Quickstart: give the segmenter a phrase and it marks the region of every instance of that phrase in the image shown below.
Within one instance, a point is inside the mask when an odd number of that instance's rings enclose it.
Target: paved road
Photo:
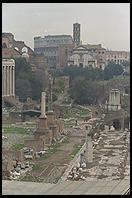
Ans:
[[[121,195],[125,194],[130,187],[130,180],[126,180],[124,179],[122,180],[112,180],[108,181],[104,180],[92,181],[62,181],[56,184],[46,183],[25,182],[15,181],[11,181],[3,180],[2,183],[2,195],[100,195]]]

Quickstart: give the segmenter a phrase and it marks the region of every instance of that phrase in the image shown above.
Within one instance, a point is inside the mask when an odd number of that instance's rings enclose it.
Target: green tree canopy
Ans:
[[[104,80],[108,80],[112,78],[114,77],[112,76],[117,76],[122,74],[123,73],[123,69],[121,65],[117,64],[116,64],[113,62],[109,62],[107,66],[105,67],[104,72]]]
[[[16,64],[15,69],[16,88],[16,95],[18,95],[20,99],[21,100],[25,101],[27,97],[30,97],[35,100],[40,100],[42,90],[46,87],[43,86],[46,85],[47,81],[46,76],[43,70],[38,70],[34,73],[32,73],[30,63],[25,60],[27,59],[23,58],[17,58],[15,61]]]
[[[98,83],[97,81],[87,80],[86,80],[82,77],[77,77],[72,83],[71,89],[70,90],[71,98],[74,99],[74,102],[80,104],[86,104],[90,105],[93,104],[97,104],[100,98],[102,97],[103,93],[103,86],[99,84]]]

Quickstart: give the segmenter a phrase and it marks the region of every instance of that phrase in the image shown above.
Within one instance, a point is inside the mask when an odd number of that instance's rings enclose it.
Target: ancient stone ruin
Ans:
[[[35,154],[35,152],[43,151],[45,148],[45,146],[49,146],[55,141],[58,139],[60,133],[62,132],[63,128],[63,121],[55,119],[55,116],[53,110],[50,108],[48,112],[46,114],[46,107],[45,109],[46,103],[45,105],[46,97],[46,93],[44,92],[42,92],[41,97],[41,114],[39,118],[38,126],[34,134],[34,139],[32,140],[25,140],[24,142],[24,146],[27,147],[32,148]]]

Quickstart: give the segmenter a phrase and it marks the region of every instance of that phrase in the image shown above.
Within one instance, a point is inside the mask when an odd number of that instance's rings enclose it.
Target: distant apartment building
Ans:
[[[34,37],[34,51],[36,54],[43,53],[46,59],[46,63],[47,65],[53,67],[51,66],[55,66],[56,67],[59,63],[59,55],[60,47],[63,45],[72,46],[73,42],[73,40],[71,36],[69,35],[50,35],[46,36],[44,38],[40,37]]]
[[[116,63],[117,64],[123,64],[123,62],[128,61],[130,62],[130,52],[124,51],[110,51],[112,50],[108,51],[107,49],[106,54],[106,60],[108,65],[108,62],[112,61]]]

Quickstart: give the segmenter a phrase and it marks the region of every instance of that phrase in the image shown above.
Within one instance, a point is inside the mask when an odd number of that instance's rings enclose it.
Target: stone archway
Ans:
[[[5,43],[3,43],[2,46],[2,48],[7,48],[7,44]]]
[[[119,119],[115,119],[114,121],[113,119],[113,125],[116,131],[117,129],[118,131],[121,130],[121,123]]]
[[[83,68],[83,63],[79,63],[79,67]]]
[[[28,53],[28,48],[24,46],[21,50],[23,54],[24,53]]]

